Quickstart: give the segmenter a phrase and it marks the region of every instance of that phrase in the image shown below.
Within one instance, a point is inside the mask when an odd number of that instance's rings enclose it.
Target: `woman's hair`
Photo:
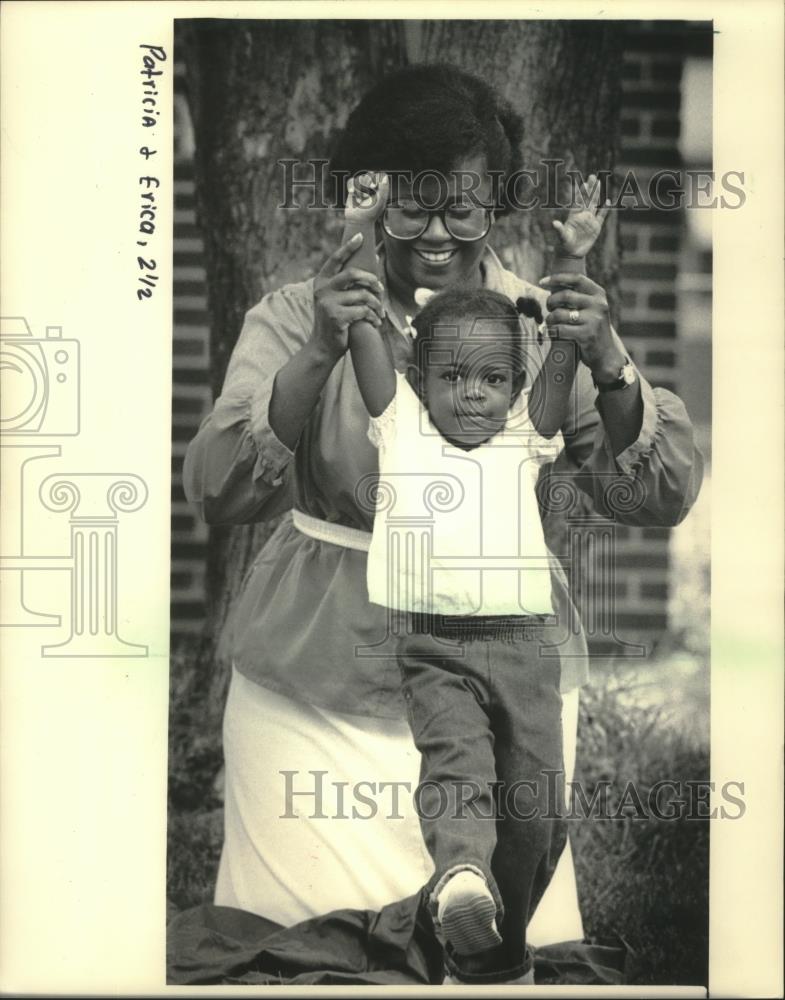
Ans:
[[[476,155],[484,156],[487,170],[499,172],[499,191],[503,193],[506,177],[521,167],[522,118],[496,90],[479,78],[448,64],[424,64],[403,69],[383,79],[366,94],[351,114],[331,158],[331,171],[336,175],[352,176],[361,171],[410,172],[413,177],[424,171],[437,171],[446,175],[463,160]],[[337,187],[336,193],[342,205],[345,199],[345,178]],[[499,198],[497,215],[507,210],[507,204]]]
[[[518,373],[524,370],[523,342],[520,313],[522,299],[517,305],[504,295],[484,288],[470,290],[448,289],[432,297],[411,323],[416,332],[415,349],[415,363],[421,374],[427,370],[428,346],[433,341],[435,328],[453,326],[459,322],[486,320],[508,331],[512,356],[513,370]]]

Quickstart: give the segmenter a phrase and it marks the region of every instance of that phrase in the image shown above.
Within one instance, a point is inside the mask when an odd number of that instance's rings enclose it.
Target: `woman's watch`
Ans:
[[[610,382],[598,382],[592,373],[592,378],[594,385],[600,394],[625,389],[636,382],[637,377],[635,369],[629,357],[625,355],[625,362],[620,368],[617,378]]]

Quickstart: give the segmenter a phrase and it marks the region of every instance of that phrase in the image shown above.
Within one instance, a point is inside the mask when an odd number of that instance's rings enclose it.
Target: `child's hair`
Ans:
[[[520,299],[514,304],[508,297],[487,289],[482,288],[470,290],[448,289],[432,297],[412,321],[412,325],[417,334],[415,342],[415,361],[420,372],[424,373],[427,369],[428,347],[432,340],[435,328],[448,326],[467,320],[478,321],[487,320],[509,331],[513,369],[517,374],[524,370],[525,364],[521,323],[521,314],[535,318],[537,306],[534,300]]]

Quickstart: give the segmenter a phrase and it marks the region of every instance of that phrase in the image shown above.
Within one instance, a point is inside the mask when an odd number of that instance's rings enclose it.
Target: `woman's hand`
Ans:
[[[553,225],[557,231],[560,241],[557,251],[558,256],[581,258],[586,256],[598,238],[611,202],[607,202],[600,208],[600,181],[594,174],[590,174],[585,185],[582,181],[578,184],[575,205],[570,209],[564,222],[554,220]]]
[[[582,362],[589,367],[597,382],[610,382],[616,379],[626,359],[612,334],[608,304],[604,289],[583,274],[559,273],[542,279],[539,284],[547,289],[558,288],[548,298],[546,305],[549,312],[545,320],[554,339],[570,340],[577,344]]]
[[[269,407],[270,426],[277,437],[289,450],[294,450],[324,386],[339,359],[348,350],[348,327],[361,318],[380,326],[382,319],[381,284],[373,274],[358,268],[342,269],[361,245],[361,234],[357,234],[327,258],[314,283],[314,324],[311,338],[286,363],[276,375]]]
[[[627,359],[612,332],[606,295],[603,289],[585,275],[560,273],[541,280],[540,284],[546,288],[556,288],[546,302],[549,313],[545,320],[553,338],[571,340],[577,345],[582,362],[589,367],[596,383],[607,383],[616,381]],[[640,383],[637,379],[628,391],[607,393],[599,397],[601,401],[600,413],[614,455],[618,455],[638,439],[643,417],[643,403]]]
[[[348,330],[351,324],[359,320],[367,320],[375,326],[380,326],[383,319],[383,308],[380,297],[384,287],[378,278],[370,272],[358,268],[345,266],[362,244],[362,234],[358,233],[327,258],[314,283],[314,299],[315,313],[312,340],[325,357],[334,363],[348,349]]]

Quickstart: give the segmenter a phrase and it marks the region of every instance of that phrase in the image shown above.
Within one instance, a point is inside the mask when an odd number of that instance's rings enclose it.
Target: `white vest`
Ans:
[[[380,477],[368,563],[368,596],[373,603],[403,611],[453,615],[519,615],[552,613],[550,566],[555,560],[546,548],[535,490],[540,465],[553,460],[563,445],[560,434],[549,441],[537,433],[529,417],[524,394],[520,395],[510,410],[504,430],[470,452],[447,443],[430,421],[429,414],[404,376],[396,372],[397,392],[386,412],[370,420],[369,437],[379,450]]]

